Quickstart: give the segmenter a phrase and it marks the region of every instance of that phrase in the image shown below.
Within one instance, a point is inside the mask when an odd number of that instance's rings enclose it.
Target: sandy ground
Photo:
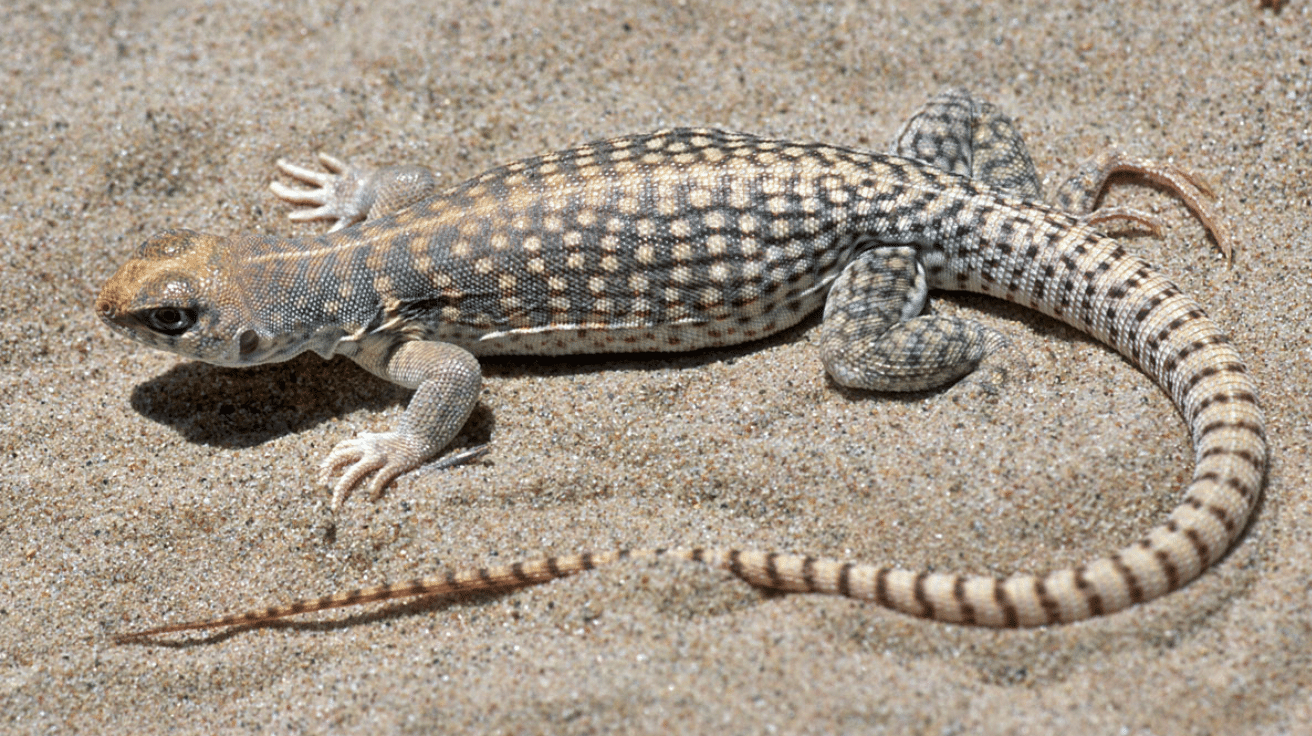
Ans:
[[[1276,13],[1239,0],[1071,4],[1021,3],[554,3],[506,1],[474,3],[118,3],[104,11],[68,1],[0,7],[0,430],[0,729],[7,732],[966,733],[1312,733],[1312,523],[1307,485],[1312,141],[1312,12],[1300,1]],[[602,136],[696,123],[882,149],[905,116],[943,85],[967,85],[1014,113],[1050,188],[1082,158],[1109,144],[1187,164],[1213,184],[1238,253],[1231,269],[1179,201],[1134,181],[1116,181],[1105,201],[1159,212],[1166,234],[1126,239],[1198,299],[1232,335],[1261,387],[1274,455],[1264,502],[1234,552],[1183,591],[1101,620],[1034,631],[984,631],[926,622],[834,597],[765,595],[722,573],[673,562],[629,564],[513,594],[349,611],[277,627],[174,639],[172,645],[113,646],[113,633],[456,567],[616,545],[726,544],[994,573],[1076,563],[1133,540],[1176,503],[1192,462],[1183,424],[1159,389],[1113,353],[1054,321],[989,299],[941,294],[936,309],[975,316],[1009,334],[1028,373],[988,402],[959,387],[905,398],[839,392],[821,375],[814,320],[765,344],[688,356],[574,361],[488,361],[485,395],[466,439],[491,438],[494,450],[481,465],[404,477],[377,503],[354,497],[335,520],[312,469],[337,440],[394,423],[407,396],[346,362],[309,357],[248,371],[213,368],[127,343],[97,322],[91,304],[101,284],[147,235],[178,226],[221,234],[306,232],[267,191],[278,156],[309,162],[317,149],[376,163],[425,162],[452,183],[505,160]]]

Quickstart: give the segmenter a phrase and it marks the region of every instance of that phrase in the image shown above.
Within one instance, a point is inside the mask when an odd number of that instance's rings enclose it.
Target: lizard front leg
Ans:
[[[292,212],[288,218],[294,221],[335,220],[328,232],[336,231],[361,221],[392,213],[424,199],[437,191],[437,177],[429,169],[415,165],[391,166],[376,169],[347,163],[323,152],[317,154],[326,171],[303,167],[283,159],[277,161],[278,168],[284,173],[314,187],[310,189],[293,188],[276,181],[270,184],[271,191],[278,197],[290,203],[315,207]]]
[[[417,467],[435,455],[452,440],[467,420],[476,404],[481,388],[481,370],[476,358],[466,350],[450,343],[411,340],[398,342],[378,339],[361,345],[359,352],[351,356],[357,363],[386,380],[416,390],[401,420],[392,432],[366,433],[338,444],[321,465],[320,482],[327,484],[337,472],[343,473],[334,485],[332,508],[336,512],[354,488],[366,482],[371,496],[378,499],[387,484],[400,475]],[[454,458],[453,462],[464,462],[482,452],[477,451]]]

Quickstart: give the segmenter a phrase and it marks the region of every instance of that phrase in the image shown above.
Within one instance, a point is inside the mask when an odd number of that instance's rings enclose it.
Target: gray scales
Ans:
[[[279,161],[280,169],[314,189],[272,185],[278,197],[314,207],[293,212],[293,219],[336,219],[331,232],[315,237],[213,236],[182,230],[155,235],[106,283],[95,309],[113,329],[140,342],[214,364],[238,366],[285,360],[304,351],[346,355],[383,379],[417,390],[395,430],[343,441],[324,461],[320,480],[334,483],[334,510],[361,484],[377,498],[392,479],[436,457],[466,422],[482,387],[478,355],[688,350],[741,343],[784,330],[823,305],[819,357],[835,382],[860,389],[910,392],[945,385],[982,366],[996,371],[1003,335],[966,319],[921,313],[929,289],[972,291],[1007,299],[1064,321],[1119,351],[1164,388],[1188,424],[1196,454],[1196,469],[1179,506],[1137,542],[1075,568],[1005,577],[913,571],[792,554],[698,547],[573,554],[351,591],[210,620],[157,627],[120,636],[120,642],[182,630],[258,623],[291,615],[392,598],[514,587],[556,579],[626,558],[657,555],[705,562],[765,588],[855,596],[914,616],[966,624],[1009,627],[1069,622],[1117,611],[1181,587],[1222,556],[1244,527],[1263,484],[1267,456],[1264,423],[1251,378],[1231,343],[1194,300],[1097,228],[1110,220],[1131,220],[1156,229],[1154,218],[1134,210],[1093,207],[1109,175],[1132,171],[1179,195],[1211,231],[1227,257],[1230,249],[1202,197],[1211,194],[1187,172],[1170,165],[1109,150],[1088,161],[1046,205],[1028,151],[1009,118],[963,90],[947,90],[931,100],[899,132],[890,155],[706,129],[672,129],[602,141],[505,165],[440,192],[430,171],[414,166],[366,169],[321,156],[327,173]],[[480,448],[442,461],[458,462],[482,452]]]

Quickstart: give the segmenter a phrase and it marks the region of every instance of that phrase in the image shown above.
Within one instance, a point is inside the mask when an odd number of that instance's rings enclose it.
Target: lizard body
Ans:
[[[314,237],[216,236],[174,230],[149,239],[105,286],[96,309],[110,326],[140,342],[220,365],[246,365],[287,359],[303,351],[347,355],[378,376],[417,390],[396,430],[342,442],[323,463],[324,480],[339,472],[333,508],[364,483],[376,497],[390,480],[433,457],[456,435],[476,403],[482,380],[476,356],[686,350],[748,342],[791,326],[822,305],[821,360],[835,381],[854,388],[905,391],[939,387],[970,373],[1006,342],[1000,334],[967,320],[921,313],[928,289],[967,290],[1007,299],[1069,323],[1122,353],[1166,390],[1188,424],[1196,452],[1196,470],[1180,505],[1138,542],[1076,568],[1006,578],[908,571],[794,555],[700,547],[571,555],[360,590],[204,622],[161,627],[125,636],[248,623],[372,600],[540,583],[631,556],[662,555],[711,563],[765,588],[847,595],[936,620],[995,626],[1043,625],[1110,613],[1179,588],[1221,556],[1244,527],[1264,479],[1267,449],[1254,385],[1231,343],[1195,301],[1095,227],[1111,219],[1153,220],[1133,210],[1093,209],[1108,174],[1137,172],[1180,194],[1230,252],[1199,196],[1207,190],[1176,167],[1111,152],[1092,159],[1047,205],[1023,143],[1007,118],[962,90],[949,90],[932,99],[900,132],[891,155],[707,129],[672,129],[602,141],[509,164],[439,192],[432,174],[416,167],[362,170],[323,156],[331,175],[279,162],[285,172],[320,187],[307,191],[274,184],[274,193],[293,202],[320,205],[293,217],[338,219],[332,232]]]

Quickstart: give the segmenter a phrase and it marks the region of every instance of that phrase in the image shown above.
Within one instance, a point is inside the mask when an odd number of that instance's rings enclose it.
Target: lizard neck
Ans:
[[[305,351],[313,351],[326,358],[342,351],[342,341],[366,332],[379,313],[381,302],[369,264],[370,244],[351,229],[328,236],[285,238],[266,236],[237,236],[229,241],[232,269],[227,272],[241,274],[231,286],[244,297],[251,332],[258,337],[258,345],[243,351],[245,362],[252,364],[285,361]]]

